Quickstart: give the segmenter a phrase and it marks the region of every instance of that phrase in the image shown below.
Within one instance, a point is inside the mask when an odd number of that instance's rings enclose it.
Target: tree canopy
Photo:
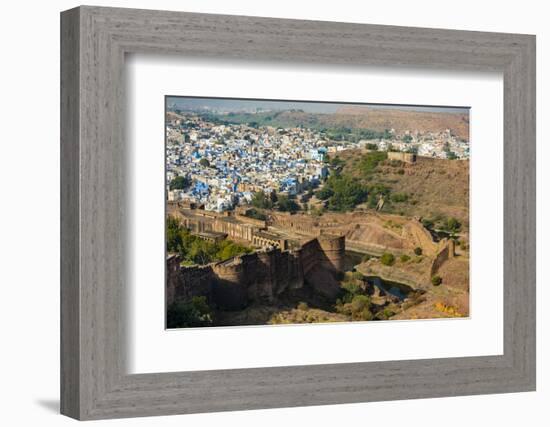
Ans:
[[[191,185],[191,181],[188,177],[182,176],[177,176],[171,181],[169,186],[170,190],[182,190],[187,188]]]
[[[226,239],[218,242],[209,242],[204,240],[197,236],[191,234],[190,231],[180,225],[177,219],[170,216],[167,219],[167,226],[166,230],[167,236],[166,243],[168,252],[177,253],[182,257],[185,262],[195,264],[204,265],[212,262],[223,261],[241,254],[253,252],[251,248]]]
[[[323,200],[328,200],[328,209],[335,211],[348,211],[353,209],[353,208],[367,199],[367,188],[357,180],[347,175],[331,175],[322,189],[317,192],[317,197]]]

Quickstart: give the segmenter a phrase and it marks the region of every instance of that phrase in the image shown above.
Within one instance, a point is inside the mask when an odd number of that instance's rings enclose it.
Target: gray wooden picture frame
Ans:
[[[531,35],[505,34],[236,16],[108,8],[81,6],[61,13],[61,413],[81,420],[314,405],[526,391],[535,390],[535,37]],[[127,233],[125,225],[125,204],[126,173],[124,60],[127,53],[157,53],[209,58],[250,59],[318,64],[407,66],[457,70],[490,70],[504,73],[504,354],[496,356],[434,359],[128,375],[125,369],[125,300]]]

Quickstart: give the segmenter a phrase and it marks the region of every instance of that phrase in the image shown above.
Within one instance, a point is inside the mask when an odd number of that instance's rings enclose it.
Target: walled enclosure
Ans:
[[[225,310],[240,310],[253,303],[273,303],[283,291],[309,286],[323,296],[333,299],[337,296],[339,289],[337,274],[342,271],[345,246],[345,236],[329,237],[325,236],[321,239],[313,239],[307,242],[299,249],[290,251],[273,247],[255,253],[238,256],[225,261],[202,266],[180,267],[181,257],[171,254],[167,260],[167,282],[166,301],[168,305],[175,301],[187,300],[195,296],[204,296],[219,308]]]
[[[171,254],[167,262],[167,304],[179,300],[185,300],[197,295],[204,295],[221,309],[230,310],[239,310],[254,302],[272,303],[283,291],[308,286],[317,292],[331,299],[335,298],[339,290],[337,275],[344,270],[345,249],[378,255],[388,251],[396,255],[409,254],[417,247],[422,248],[423,254],[431,260],[431,265],[418,284],[398,275],[399,271],[393,268],[391,277],[382,276],[389,280],[420,285],[430,279],[446,261],[454,256],[454,248],[449,241],[434,242],[431,236],[418,219],[407,219],[394,215],[366,212],[336,215],[328,213],[319,218],[307,215],[271,212],[267,221],[252,219],[240,214],[220,213],[185,207],[178,203],[168,204],[168,214],[176,218],[187,228],[197,235],[222,233],[231,239],[263,248],[258,252],[233,258],[224,262],[216,263],[201,267],[180,267]],[[299,247],[288,250],[287,233],[299,238]]]
[[[233,217],[224,217],[218,214],[204,213],[200,211],[188,212],[183,216],[179,210],[174,210],[170,213],[180,220],[185,227],[197,232],[213,231],[226,233],[231,237],[250,242],[261,243],[263,249],[251,254],[241,255],[222,262],[212,263],[205,266],[180,267],[181,259],[178,255],[170,254],[167,259],[166,292],[166,301],[168,305],[175,301],[188,300],[195,296],[204,296],[221,310],[240,310],[254,303],[273,303],[282,292],[308,286],[326,298],[334,299],[340,290],[337,275],[344,269],[345,237],[323,234],[305,241],[298,249],[286,250],[286,241],[275,236],[265,230],[261,230],[256,225],[233,221]]]

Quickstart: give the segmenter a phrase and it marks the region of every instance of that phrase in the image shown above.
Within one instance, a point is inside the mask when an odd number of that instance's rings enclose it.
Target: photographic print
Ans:
[[[469,108],[271,100],[165,96],[166,268],[165,272],[166,328],[176,328],[452,318],[469,316]]]

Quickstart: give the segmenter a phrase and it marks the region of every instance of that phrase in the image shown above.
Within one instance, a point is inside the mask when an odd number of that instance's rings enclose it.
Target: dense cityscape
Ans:
[[[221,124],[198,111],[170,111],[166,123],[166,172],[169,201],[187,201],[204,205],[206,210],[219,211],[230,210],[237,205],[249,203],[255,192],[262,191],[268,194],[272,192],[293,197],[309,189],[318,187],[328,175],[327,160],[345,150],[362,149],[377,151],[408,152],[421,156],[445,159],[464,159],[469,157],[469,143],[453,135],[450,130],[439,132],[421,132],[410,130],[399,134],[389,128],[376,138],[352,140],[330,139],[330,132],[301,127],[284,128],[269,126],[250,126],[246,124]]]

